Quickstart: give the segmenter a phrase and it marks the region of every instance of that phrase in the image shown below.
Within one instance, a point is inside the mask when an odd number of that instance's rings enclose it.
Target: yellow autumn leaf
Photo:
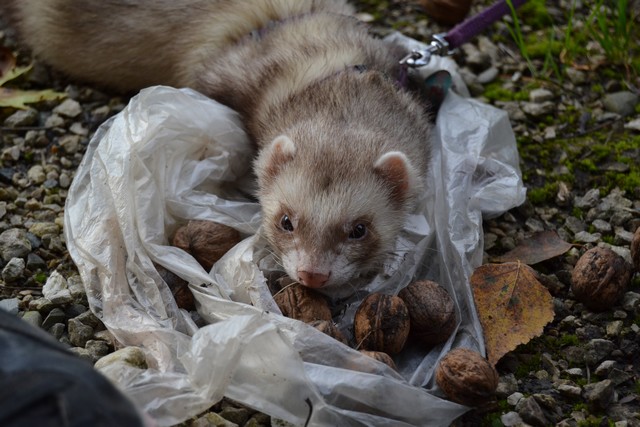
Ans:
[[[488,360],[493,366],[507,353],[515,349],[518,345],[526,343],[533,338],[542,334],[545,325],[554,319],[554,314],[552,297],[546,288],[536,279],[535,272],[525,264],[518,262],[501,264],[489,264],[478,267],[474,272],[471,278],[471,284],[478,313],[483,329]]]
[[[0,107],[9,107],[19,109],[24,109],[28,108],[26,104],[35,103],[47,100],[54,100],[61,99],[67,96],[65,93],[55,91],[50,89],[34,91],[30,90],[26,91],[17,89],[0,88]]]

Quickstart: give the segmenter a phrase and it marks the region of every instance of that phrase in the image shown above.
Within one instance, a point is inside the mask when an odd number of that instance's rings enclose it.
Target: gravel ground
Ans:
[[[603,312],[591,312],[571,292],[571,272],[580,255],[594,246],[609,247],[631,263],[630,246],[634,231],[640,227],[640,115],[637,71],[608,63],[601,49],[591,43],[588,55],[566,63],[561,80],[553,71],[534,76],[509,36],[505,20],[462,48],[455,57],[473,96],[507,110],[516,133],[522,158],[521,167],[529,192],[526,204],[485,223],[486,259],[512,249],[538,231],[553,230],[575,246],[565,254],[534,266],[554,298],[555,320],[546,327],[543,335],[504,357],[497,367],[501,378],[495,404],[469,412],[457,425],[489,425],[640,426],[640,279],[636,273],[621,301]],[[18,82],[20,88],[53,88],[68,94],[64,101],[42,102],[25,111],[5,109],[0,112],[2,144],[0,158],[0,250],[1,254],[0,307],[51,333],[80,356],[93,362],[114,351],[113,339],[88,308],[77,271],[68,254],[62,233],[64,205],[68,189],[91,136],[101,122],[121,110],[128,99],[104,93],[97,88],[74,84],[37,63],[29,77]],[[361,18],[370,22],[381,36],[395,28],[424,41],[431,34],[446,29],[432,21],[416,4],[397,1],[356,1]],[[188,425],[269,426],[270,418],[225,400]],[[562,33],[568,26],[566,3],[552,0],[546,10],[552,26]],[[20,52],[20,61],[28,61],[28,55],[6,31],[0,38],[4,45]],[[575,28],[588,17],[587,0],[574,11]],[[542,34],[539,23],[526,24],[521,28],[525,36]],[[534,70],[545,70],[544,59],[533,59]],[[637,24],[631,40],[637,46]]]

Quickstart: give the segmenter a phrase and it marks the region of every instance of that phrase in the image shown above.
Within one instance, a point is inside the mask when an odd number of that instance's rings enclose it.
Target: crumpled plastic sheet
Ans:
[[[91,308],[122,345],[140,347],[146,354],[148,369],[135,368],[120,362],[102,370],[160,425],[174,425],[203,411],[225,396],[295,425],[328,426],[447,426],[469,408],[443,399],[432,377],[438,360],[453,347],[462,346],[484,352],[481,327],[476,314],[468,278],[483,259],[482,217],[499,214],[524,202],[525,190],[522,184],[514,135],[505,112],[450,92],[441,106],[432,138],[433,154],[427,189],[416,211],[408,218],[397,244],[398,256],[362,291],[345,301],[344,315],[334,319],[342,330],[349,330],[358,303],[369,291],[395,293],[416,278],[428,278],[442,284],[454,298],[459,323],[456,333],[445,343],[429,350],[408,346],[396,359],[398,372],[334,340],[304,323],[283,317],[271,297],[260,268],[268,272],[273,264],[259,236],[260,206],[249,196],[253,190],[250,170],[252,150],[236,113],[192,90],[154,87],[141,91],[122,112],[102,125],[90,143],[69,192],[65,213],[65,232],[69,251],[80,272]],[[247,237],[206,272],[191,255],[168,244],[176,228],[190,219],[207,219],[230,225]],[[209,324],[199,329],[187,312],[178,308],[168,287],[157,270],[160,265],[188,281],[196,299],[199,313]]]

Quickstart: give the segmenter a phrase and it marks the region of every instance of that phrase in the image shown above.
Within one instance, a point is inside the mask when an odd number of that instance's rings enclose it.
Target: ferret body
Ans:
[[[254,163],[263,215],[262,231],[286,272],[295,280],[328,293],[344,286],[354,278],[379,270],[384,260],[393,252],[395,238],[424,183],[429,156],[429,120],[424,103],[397,82],[403,77],[398,61],[405,53],[369,35],[365,26],[350,15],[350,8],[340,0],[148,0],[11,0],[4,6],[22,37],[40,59],[78,79],[128,91],[159,84],[193,88],[241,113],[247,131],[259,150]]]

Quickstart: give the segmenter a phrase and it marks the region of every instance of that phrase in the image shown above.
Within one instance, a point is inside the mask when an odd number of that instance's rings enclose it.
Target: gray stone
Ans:
[[[516,407],[516,409],[523,421],[535,427],[543,427],[549,425],[549,422],[546,418],[542,409],[534,397],[528,397],[520,400]]]
[[[630,244],[633,238],[633,233],[628,231],[621,227],[616,227],[614,233],[614,244],[617,245],[625,245],[625,246]]]
[[[24,229],[12,228],[5,231],[0,234],[0,253],[4,261],[8,262],[13,258],[24,258],[31,252],[32,248],[31,244]]]
[[[600,233],[596,233],[592,234],[585,231],[582,231],[575,234],[574,237],[577,242],[584,243],[595,243],[599,241],[601,237]]]
[[[524,101],[521,105],[523,111],[527,114],[534,117],[539,117],[552,114],[556,111],[556,103],[549,101],[541,103],[525,102]]]
[[[76,101],[72,99],[67,98],[60,104],[53,109],[53,112],[62,116],[72,118],[76,117],[82,113],[82,108],[80,104]]]
[[[585,349],[585,362],[590,366],[594,366],[609,356],[616,346],[612,341],[604,339],[592,339],[586,344]]]
[[[615,365],[616,362],[612,360],[606,360],[602,362],[601,362],[599,366],[594,371],[597,376],[607,376],[611,370],[612,370]]]
[[[506,398],[514,393],[516,393],[518,389],[518,384],[514,374],[506,374],[499,377],[499,381],[496,390],[496,396],[499,398]]]
[[[42,316],[39,312],[35,311],[27,311],[23,313],[22,319],[33,326],[40,328],[42,324]]]
[[[578,208],[583,209],[591,208],[596,206],[600,199],[600,189],[592,189],[587,192],[584,196],[580,197],[576,197],[574,200],[574,206]]]
[[[624,128],[627,129],[635,131],[640,132],[640,118],[638,118],[625,123]]]
[[[0,300],[0,309],[4,310],[9,313],[13,315],[17,315],[19,311],[19,302],[18,298],[7,298],[9,299],[4,299]]]
[[[523,394],[519,392],[515,392],[510,395],[506,399],[508,404],[512,406],[516,406],[521,399],[525,397],[524,396]]]
[[[231,422],[241,426],[245,424],[249,419],[252,413],[246,408],[240,408],[229,406],[227,406],[220,411],[219,414],[221,416],[225,419]]]
[[[59,184],[61,188],[65,188],[65,189],[69,187],[71,183],[71,179],[69,175],[68,174],[63,172],[63,173],[60,174],[59,180]]]
[[[219,415],[213,412],[210,412],[192,421],[190,424],[191,427],[238,427],[238,425],[225,419]]]
[[[623,309],[629,312],[633,312],[640,304],[640,294],[635,292],[629,291],[624,294],[622,301],[622,305]]]
[[[88,310],[74,318],[77,320],[86,325],[91,327],[95,329],[96,328],[101,327],[102,325],[101,321],[89,310]]]
[[[51,114],[45,121],[44,126],[49,129],[54,128],[59,128],[64,127],[65,122],[63,118],[60,116],[56,114]]]
[[[65,153],[69,154],[73,154],[78,152],[80,145],[81,137],[77,135],[68,134],[63,136],[59,140],[59,145],[61,146]]]
[[[76,319],[68,319],[68,326],[69,340],[74,346],[81,347],[85,347],[87,341],[91,339],[93,336],[94,331],[92,327],[86,325]]]
[[[606,110],[624,116],[632,115],[635,111],[635,107],[639,100],[639,96],[629,91],[621,91],[619,92],[610,93],[605,95],[602,102]]]
[[[38,255],[36,253],[30,252],[27,257],[26,268],[33,272],[40,270],[45,270],[47,266],[46,262]]]
[[[75,134],[81,136],[88,136],[89,132],[87,128],[83,126],[83,124],[79,122],[74,122],[69,128],[70,131]]]
[[[563,354],[566,361],[573,365],[580,365],[584,363],[584,359],[585,351],[582,347],[578,346],[569,346],[564,349]],[[577,370],[579,376],[583,376],[581,368],[573,368],[566,371],[571,375]]]
[[[48,329],[49,333],[57,339],[60,340],[63,336],[66,326],[62,323],[57,323],[53,325]]]
[[[29,227],[29,232],[42,239],[45,235],[58,235],[60,231],[60,227],[56,224],[52,222],[37,222]]]
[[[27,176],[30,181],[35,184],[42,184],[46,179],[46,175],[42,166],[40,165],[33,165],[27,172]]]
[[[567,384],[562,384],[557,386],[557,389],[560,394],[566,397],[573,399],[577,399],[581,397],[582,389],[578,386]]]
[[[66,281],[57,271],[53,271],[47,280],[42,290],[44,297],[48,299],[55,304],[67,304],[72,302],[72,297],[67,285]]]
[[[544,414],[546,419],[547,419],[553,423],[562,416],[562,412],[558,404],[554,398],[550,395],[546,394],[537,393],[533,395],[533,396],[537,403],[538,403]]]
[[[56,306],[51,301],[46,298],[38,298],[33,300],[29,304],[29,309],[39,311],[42,315],[46,315]]]
[[[567,67],[565,71],[565,72],[567,76],[571,82],[577,85],[580,85],[586,83],[588,79],[587,75],[584,71],[576,69],[569,67]]]
[[[523,425],[523,421],[519,414],[515,411],[511,411],[501,415],[500,420],[505,427],[514,427],[521,426]]]
[[[53,308],[45,318],[42,325],[43,329],[48,330],[54,325],[60,323],[65,323],[66,317],[64,311],[57,307]]]
[[[25,110],[19,110],[7,117],[4,122],[4,126],[11,128],[24,127],[36,125],[38,121],[38,111],[34,109],[30,108]]]
[[[565,373],[571,377],[578,378],[583,377],[584,375],[583,370],[580,368],[570,368],[565,371]]]
[[[101,358],[109,354],[110,349],[108,344],[104,341],[100,340],[88,340],[85,345],[85,347],[92,359],[92,363],[96,362]]]
[[[602,233],[606,233],[611,232],[612,228],[610,223],[601,219],[597,219],[592,222],[592,225],[597,232]]]
[[[488,68],[477,75],[477,81],[482,84],[486,84],[490,83],[495,80],[498,76],[499,74],[499,70],[495,67],[490,67]]]
[[[568,216],[565,221],[565,227],[575,234],[586,230],[586,225],[584,222],[577,218],[572,216]]]
[[[618,337],[621,333],[624,324],[621,320],[618,320],[607,323],[606,328],[606,335],[610,337]]]
[[[68,288],[74,300],[79,301],[83,299],[86,295],[86,293],[80,276],[76,274],[68,278],[67,283]]]
[[[546,89],[542,88],[538,88],[532,90],[529,94],[529,100],[534,103],[541,103],[551,101],[555,98],[554,94],[550,91]]]
[[[525,223],[525,225],[530,231],[535,232],[539,232],[544,231],[545,227],[544,228],[544,223],[536,218],[528,218]]]
[[[87,349],[80,347],[72,347],[68,349],[70,351],[80,357],[80,358],[92,363],[94,362],[92,357]]]
[[[20,258],[12,258],[5,266],[2,270],[2,277],[5,283],[14,283],[21,279],[23,276],[25,268],[25,263],[24,259]]]
[[[609,374],[608,379],[612,381],[615,387],[626,382],[633,378],[633,375],[620,369],[615,368],[614,367]]]
[[[612,381],[607,379],[593,384],[589,384],[584,387],[583,396],[592,409],[598,411],[605,410],[613,400],[614,394],[614,385]]]

